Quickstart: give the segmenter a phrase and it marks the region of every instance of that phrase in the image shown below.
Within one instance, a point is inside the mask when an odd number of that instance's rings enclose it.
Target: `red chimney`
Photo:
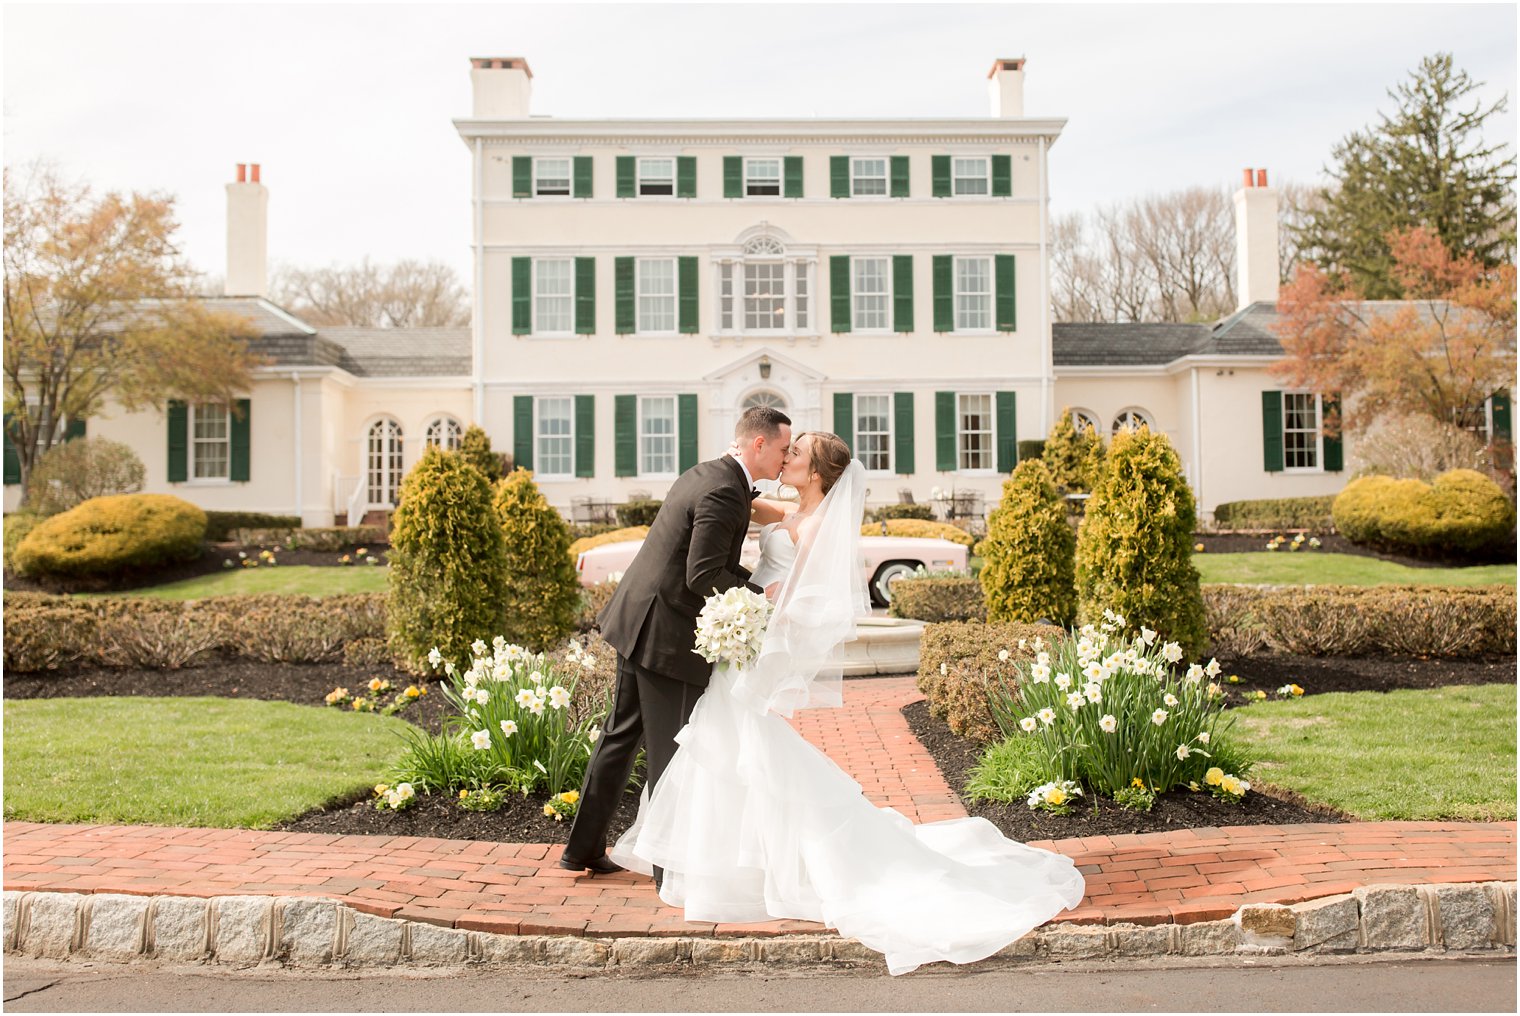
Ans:
[[[1243,170],[1244,180],[1243,186],[1250,189],[1253,185],[1253,171],[1250,167]]]
[[[245,182],[246,174],[246,165],[241,163],[237,165],[237,182],[241,183]]]
[[[1267,171],[1264,169],[1257,169],[1257,175],[1256,186],[1260,188],[1267,188]],[[254,167],[254,179],[257,180],[257,166]]]
[[[260,164],[251,164],[251,181],[257,184],[260,180]],[[1262,171],[1261,179],[1264,181],[1264,171]]]

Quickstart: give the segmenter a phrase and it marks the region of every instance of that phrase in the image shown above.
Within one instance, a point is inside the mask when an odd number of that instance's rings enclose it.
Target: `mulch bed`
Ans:
[[[1331,553],[1370,557],[1415,568],[1460,567],[1483,563],[1513,563],[1516,559],[1514,546],[1477,560],[1468,558],[1446,560],[1414,557],[1375,550],[1352,542],[1342,535],[1305,529],[1306,537],[1315,535],[1321,542],[1321,547],[1312,549],[1305,543],[1300,550],[1290,551],[1286,543],[1273,552],[1266,549],[1267,542],[1275,535],[1284,535],[1290,541],[1297,530],[1282,529],[1258,534],[1235,533],[1215,534],[1194,534],[1194,543],[1203,545],[1205,553],[1239,553],[1252,552],[1271,553],[1283,556],[1312,556],[1318,554]]]
[[[1515,657],[1456,659],[1386,656],[1364,657],[1316,657],[1260,654],[1241,658],[1220,657],[1220,682],[1232,701],[1241,700],[1241,693],[1259,689],[1274,697],[1277,688],[1296,683],[1309,695],[1331,692],[1386,691],[1405,689],[1426,689],[1456,685],[1499,684],[1516,682],[1517,662]],[[1242,679],[1236,684],[1225,681],[1230,674]]]
[[[148,588],[230,570],[223,562],[230,559],[234,568],[242,568],[239,551],[256,560],[261,548],[222,543],[208,545],[199,558],[167,567],[157,567],[145,570],[123,570],[105,578],[46,583],[19,577],[8,571],[3,574],[3,586],[6,591],[65,592],[105,592]],[[388,545],[383,543],[351,544],[338,551],[282,550],[276,553],[277,567],[300,565],[323,567],[377,568],[361,560],[349,565],[342,565],[339,559],[345,554],[351,555],[361,547],[384,563]]]

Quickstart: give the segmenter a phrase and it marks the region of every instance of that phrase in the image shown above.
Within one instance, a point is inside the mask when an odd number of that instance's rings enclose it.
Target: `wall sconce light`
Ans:
[[[771,370],[771,362],[767,356],[762,355],[758,363],[759,369],[759,374],[762,380],[770,379]]]

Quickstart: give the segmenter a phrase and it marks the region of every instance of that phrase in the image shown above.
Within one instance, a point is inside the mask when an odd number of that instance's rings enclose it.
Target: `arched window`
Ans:
[[[366,467],[369,507],[374,508],[393,507],[399,503],[399,493],[403,475],[403,452],[402,429],[394,419],[384,418],[374,422],[368,430]]]
[[[1134,429],[1143,424],[1148,426],[1153,432],[1156,430],[1155,423],[1148,412],[1138,407],[1130,407],[1121,411],[1116,415],[1112,427],[1112,433],[1117,434],[1122,429]]]
[[[811,296],[815,254],[789,250],[784,239],[768,231],[744,240],[737,255],[724,256],[718,262],[718,328],[721,333],[732,334],[810,334],[814,332]]]
[[[786,408],[786,401],[780,394],[767,390],[759,390],[745,397],[740,408],[742,412],[754,407],[764,407],[773,408],[784,412]]]
[[[459,450],[462,434],[462,429],[458,421],[449,416],[440,416],[429,422],[426,429],[425,438],[426,445],[440,447],[448,451]]]
[[[1091,411],[1081,408],[1071,408],[1070,415],[1072,425],[1079,435],[1088,427],[1092,428],[1094,434],[1101,435],[1102,427],[1099,417]]]

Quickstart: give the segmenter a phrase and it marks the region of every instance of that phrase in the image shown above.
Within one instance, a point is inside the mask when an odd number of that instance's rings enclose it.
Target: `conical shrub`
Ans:
[[[502,476],[500,456],[492,450],[490,439],[486,431],[478,425],[472,425],[463,432],[460,443],[459,453],[467,463],[481,471],[488,481],[494,482]]]
[[[1067,626],[1076,615],[1074,562],[1076,535],[1067,518],[1065,505],[1045,464],[1039,458],[1021,461],[1003,485],[1001,503],[988,517],[988,534],[982,546],[983,564],[979,574],[989,622],[1032,623],[1041,617]]]
[[[537,651],[547,650],[576,630],[582,599],[581,587],[569,550],[571,535],[567,522],[547,501],[534,482],[530,471],[516,468],[494,486],[493,511],[504,536],[509,584],[506,596],[506,619],[503,633],[509,642],[525,645]]]
[[[1143,426],[1115,434],[1078,531],[1076,562],[1079,624],[1101,624],[1105,607],[1122,614],[1132,630],[1143,624],[1157,631],[1163,641],[1178,641],[1187,657],[1196,658],[1206,650],[1207,630],[1198,572],[1191,559],[1196,513],[1194,497],[1182,473],[1181,463],[1167,438]]]

